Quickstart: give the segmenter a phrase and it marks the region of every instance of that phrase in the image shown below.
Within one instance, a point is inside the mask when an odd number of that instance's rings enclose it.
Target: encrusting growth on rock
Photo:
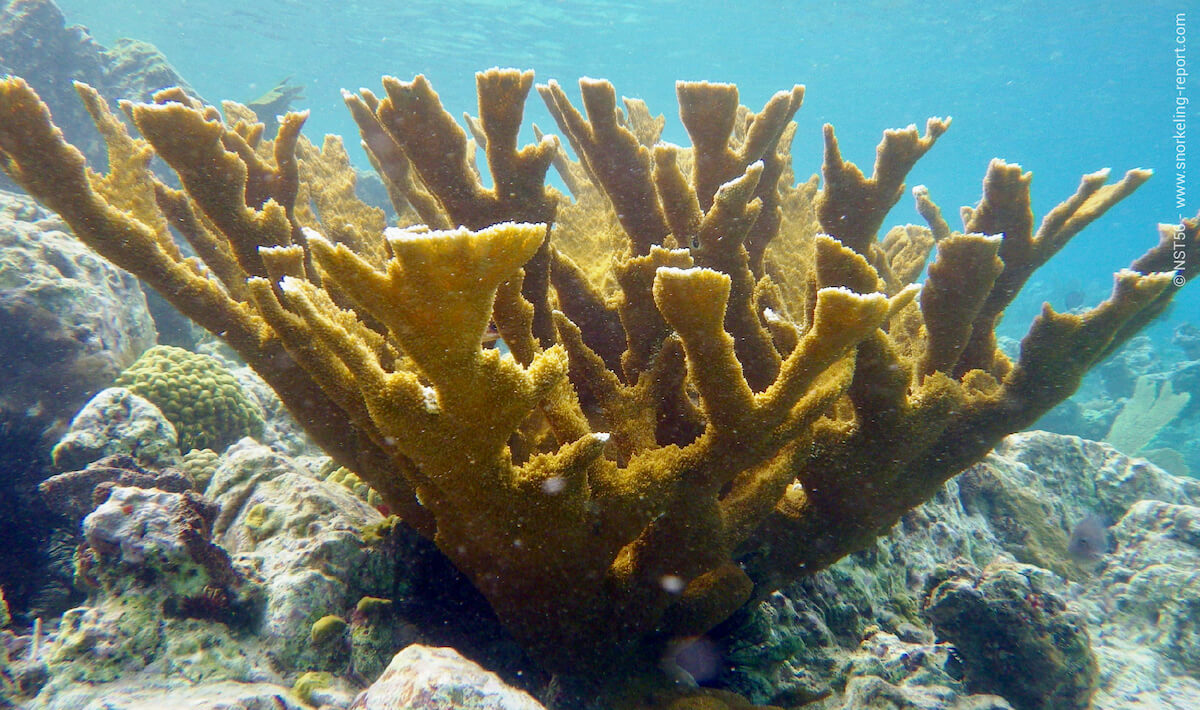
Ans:
[[[1078,232],[1149,177],[1138,169],[1109,185],[1106,172],[1091,175],[1033,231],[1028,172],[997,160],[989,168],[980,205],[964,210],[964,231],[953,232],[922,187],[914,192],[928,227],[911,225],[877,236],[887,213],[901,197],[907,172],[948,128],[948,119],[885,133],[871,177],[841,157],[832,127],[825,128],[824,184],[794,183],[789,146],[804,88],[778,93],[757,113],[739,105],[735,86],[702,82],[678,83],[680,114],[694,147],[660,143],[661,123],[638,101],[619,105],[608,81],[582,80],[582,113],[555,82],[537,88],[579,162],[551,135],[521,149],[516,142],[533,73],[494,69],[477,75],[480,117],[468,121],[472,139],[445,110],[426,79],[384,79],[385,97],[366,90],[344,96],[399,215],[400,225],[384,228],[383,213],[356,200],[347,155],[334,137],[320,151],[299,134],[305,114],[286,114],[273,141],[245,108],[225,104],[226,119],[175,90],[122,108],[144,138],[131,137],[90,87],[77,87],[110,145],[109,174],[96,174],[62,138],[35,93],[18,77],[0,82],[0,160],[9,176],[66,219],[81,240],[146,281],[183,312],[230,344],[270,384],[318,443],[376,490],[391,510],[432,540],[484,594],[508,628],[547,669],[632,707],[745,707],[727,694],[671,687],[657,667],[670,642],[706,632],[745,603],[865,546],[1005,436],[1029,425],[1077,387],[1083,374],[1163,309],[1175,291],[1173,250],[1186,249],[1185,279],[1200,269],[1196,220],[1162,230],[1162,242],[1116,278],[1112,297],[1079,316],[1043,308],[1014,363],[996,348],[994,327],[1029,275]],[[163,186],[148,168],[155,153],[180,176],[182,192]],[[484,151],[494,187],[486,187],[472,159],[475,143]],[[545,183],[552,164],[573,192],[565,197]],[[172,240],[171,227],[187,239],[199,257],[185,257]],[[483,343],[494,325],[511,355]],[[913,283],[936,248],[923,288]]]

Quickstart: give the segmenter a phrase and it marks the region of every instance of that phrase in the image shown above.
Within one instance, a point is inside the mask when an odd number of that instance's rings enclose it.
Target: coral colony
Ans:
[[[399,216],[398,227],[354,196],[354,172],[337,137],[316,148],[299,134],[306,114],[285,114],[272,140],[251,111],[230,102],[219,112],[171,89],[148,104],[120,104],[142,137],[132,137],[95,90],[76,87],[109,146],[109,173],[96,174],[61,136],[35,92],[19,77],[0,82],[0,161],[13,179],[68,222],[80,240],[151,285],[182,312],[224,340],[265,379],[325,451],[377,491],[388,508],[436,545],[482,592],[507,628],[545,668],[619,707],[748,707],[732,694],[671,684],[659,661],[674,641],[710,630],[742,605],[865,546],[949,479],[1073,392],[1085,373],[1164,309],[1177,289],[1171,278],[1197,272],[1197,221],[1161,227],[1159,243],[1117,276],[1110,299],[1078,315],[1043,308],[1013,361],[998,350],[993,328],[1027,279],[1071,238],[1150,177],[1137,169],[1110,183],[1107,172],[1091,174],[1034,229],[1027,172],[997,159],[989,166],[978,206],[963,209],[963,231],[952,230],[923,188],[914,192],[928,226],[906,225],[878,235],[911,167],[948,128],[948,120],[884,133],[870,178],[841,156],[832,127],[825,127],[824,180],[794,181],[789,148],[804,87],[778,93],[757,113],[739,105],[736,86],[703,82],[678,83],[679,110],[692,147],[659,142],[663,122],[636,100],[619,105],[608,81],[582,80],[582,113],[555,82],[537,87],[577,160],[552,135],[519,149],[517,139],[533,73],[494,69],[478,74],[479,117],[461,129],[425,79],[384,79],[384,97],[365,90],[344,97]],[[167,187],[148,168],[155,154],[177,173],[183,190]],[[484,187],[473,157],[482,148],[495,188]],[[1191,256],[1177,274],[1173,251],[1180,237]],[[184,257],[171,232],[183,235],[199,257]],[[553,165],[571,195],[545,184]],[[490,347],[489,328],[496,328],[510,352]]]

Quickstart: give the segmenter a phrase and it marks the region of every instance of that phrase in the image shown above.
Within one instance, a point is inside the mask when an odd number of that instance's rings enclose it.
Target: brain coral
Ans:
[[[258,436],[262,432],[263,420],[256,406],[247,396],[231,373],[216,358],[171,346],[156,346],[146,351],[139,359],[119,375],[114,384],[128,389],[155,404],[175,427],[179,435],[179,446],[182,451],[207,448],[221,450],[244,436]]]
[[[181,463],[179,467],[191,476],[198,491],[205,491],[220,463],[220,454],[210,449],[202,449],[194,448],[184,453]]]

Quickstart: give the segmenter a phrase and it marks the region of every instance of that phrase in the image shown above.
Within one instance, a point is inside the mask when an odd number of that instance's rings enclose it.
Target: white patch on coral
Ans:
[[[435,389],[424,385],[422,389],[424,400],[424,406],[427,413],[432,414],[437,414],[441,411],[437,393]]]

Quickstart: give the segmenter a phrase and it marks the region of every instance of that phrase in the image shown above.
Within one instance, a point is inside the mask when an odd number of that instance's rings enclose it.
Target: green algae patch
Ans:
[[[299,677],[293,686],[293,690],[298,698],[306,704],[313,705],[312,694],[314,691],[330,687],[333,683],[334,677],[331,673],[325,672],[307,672]]]
[[[244,518],[244,524],[251,538],[258,542],[271,537],[282,528],[284,521],[282,516],[274,507],[264,503],[257,503],[248,510]]]
[[[398,516],[390,515],[377,523],[364,527],[361,532],[361,538],[364,543],[370,546],[374,546],[381,545],[392,538],[394,530],[401,524],[401,520]]]
[[[374,616],[389,613],[393,606],[392,600],[375,597],[363,596],[356,605],[356,612],[361,615],[368,616]]]
[[[327,643],[339,637],[344,633],[348,626],[347,622],[339,616],[333,615],[328,615],[318,620],[313,624],[311,632],[311,637],[314,644],[319,646]]]

